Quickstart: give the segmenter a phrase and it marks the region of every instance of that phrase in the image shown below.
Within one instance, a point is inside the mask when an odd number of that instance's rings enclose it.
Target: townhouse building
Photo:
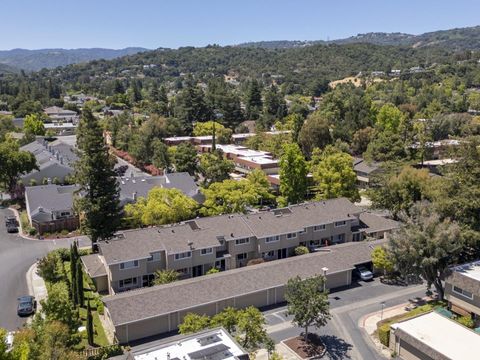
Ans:
[[[366,237],[384,238],[388,232],[398,227],[398,222],[372,214],[367,213],[344,198],[308,203],[247,215],[237,214],[200,218],[169,226],[124,231],[117,234],[115,238],[99,243],[99,253],[83,257],[85,269],[97,284],[98,290],[109,294],[151,285],[156,270],[172,269],[180,273],[181,278],[202,276],[212,268],[216,268],[222,271],[243,267],[253,260],[257,262],[281,259],[293,256],[297,246],[306,246],[313,252],[330,245],[362,240]],[[105,271],[98,272],[98,264],[102,264]]]
[[[476,324],[480,324],[480,261],[473,262],[457,266],[453,268],[451,273],[445,280],[445,297],[448,302],[450,310],[459,315],[470,317],[475,320]]]

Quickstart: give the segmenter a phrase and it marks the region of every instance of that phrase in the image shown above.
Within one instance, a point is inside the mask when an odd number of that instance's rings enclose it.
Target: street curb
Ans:
[[[34,292],[32,282],[32,273],[36,267],[36,263],[37,265],[36,261],[35,263],[31,265],[26,274],[26,280],[28,289],[28,293],[33,296],[35,295]]]

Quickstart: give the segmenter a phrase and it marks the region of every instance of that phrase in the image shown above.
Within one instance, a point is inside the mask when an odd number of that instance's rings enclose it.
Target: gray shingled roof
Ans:
[[[288,233],[300,231],[309,226],[318,225],[355,218],[354,214],[358,214],[363,211],[345,198],[334,199],[291,206],[286,209],[280,209],[251,215],[226,215],[193,219],[199,229],[194,229],[186,224],[176,224],[168,226],[124,231],[119,239],[99,244],[99,248],[108,265],[134,259],[148,258],[152,252],[164,250],[171,253],[176,253],[190,250],[189,242],[193,243],[195,249],[219,246],[218,237],[225,237],[226,241],[235,239],[255,236],[261,238],[271,235]],[[374,222],[375,215],[366,217],[377,232],[382,224],[390,224],[390,220],[381,218]]]
[[[291,277],[298,276],[305,278],[322,273],[322,267],[328,267],[330,273],[349,270],[356,265],[370,261],[373,248],[384,241],[376,241],[374,242],[357,242],[337,245],[329,248],[328,252],[319,252],[237,269],[201,277],[193,278],[176,282],[169,284],[140,289],[105,297],[103,301],[107,307],[111,318],[115,326],[195,307],[201,305],[246,294],[284,285]]]
[[[92,278],[94,278],[107,275],[105,267],[98,254],[92,254],[90,255],[83,256],[82,255],[81,260],[85,267],[89,276]]]
[[[43,219],[41,213],[50,213],[54,211],[72,209],[73,205],[73,192],[78,191],[78,186],[74,185],[64,186],[51,184],[47,185],[43,185],[30,187],[25,187],[25,196],[28,203],[31,214],[29,215],[34,218],[38,212],[40,217],[35,219],[39,221]],[[37,210],[40,208],[44,209],[40,212]]]
[[[295,205],[288,208],[290,212],[275,211],[264,212],[252,215],[245,215],[243,219],[257,237],[262,238],[270,235],[279,234],[283,234],[302,230],[306,227],[315,225],[319,225],[350,219],[355,219],[354,214],[359,214],[362,210],[354,205],[347,198],[337,198],[324,201],[308,203],[308,204]]]
[[[387,231],[399,228],[400,224],[399,222],[377,215],[366,212],[362,212],[359,217],[360,221],[368,227],[364,229],[365,233],[369,234],[381,231]]]
[[[374,162],[368,162],[360,158],[354,158],[354,171],[356,172],[360,172],[364,173],[369,174],[375,171],[380,167],[380,163]]]
[[[145,258],[149,257],[151,252],[164,250],[173,253],[191,250],[188,242],[193,242],[196,249],[218,246],[219,242],[216,236],[225,236],[226,239],[234,239],[248,237],[252,236],[251,230],[248,228],[239,215],[225,215],[221,216],[202,218],[193,220],[199,229],[195,231],[188,223],[176,224],[172,226],[156,227],[141,229],[129,230],[122,232],[120,239],[100,243],[99,248],[108,265],[129,260]]]

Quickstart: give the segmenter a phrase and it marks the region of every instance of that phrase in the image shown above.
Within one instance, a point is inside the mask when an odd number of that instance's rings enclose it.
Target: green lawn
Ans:
[[[84,272],[84,296],[85,302],[84,306],[79,308],[79,313],[81,321],[83,326],[86,326],[87,310],[87,301],[92,300],[90,304],[92,311],[93,320],[94,326],[94,341],[96,345],[101,347],[110,345],[108,341],[97,311],[97,303],[94,298],[98,299],[102,297],[97,293],[92,290],[89,284],[90,279]],[[86,330],[82,335],[82,341],[80,344],[80,348],[85,348],[88,346]],[[65,272],[71,282],[70,261],[64,262]]]

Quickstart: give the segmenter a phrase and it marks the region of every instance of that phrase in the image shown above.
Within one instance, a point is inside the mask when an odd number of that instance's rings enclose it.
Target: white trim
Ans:
[[[316,232],[325,231],[326,229],[326,224],[320,224],[318,225],[314,225],[313,228],[314,232]],[[323,228],[315,229],[318,227],[322,227]]]
[[[119,263],[119,268],[121,271],[128,270],[136,268],[140,267],[139,266],[139,260],[130,260],[128,261],[124,261],[126,262]],[[125,266],[126,263],[133,263],[134,265],[134,266],[126,267]],[[122,265],[124,265],[123,269],[122,266]],[[137,264],[135,265],[135,261]]]
[[[205,248],[200,250],[200,254],[201,256],[205,256],[213,254],[213,248]],[[204,250],[207,251],[205,250],[209,250],[208,252],[202,253]]]
[[[452,284],[452,292],[456,294],[460,295],[468,299],[473,300],[473,293],[472,293],[468,291],[471,295],[472,296],[467,296],[467,295],[463,293],[465,290],[459,287]],[[461,292],[455,290],[455,287],[461,290]]]
[[[179,261],[193,257],[192,256],[192,251],[185,251],[187,252],[183,252],[174,254],[174,261]],[[189,255],[185,256],[179,257],[180,255],[184,255],[187,254]],[[177,257],[178,255],[178,259]]]
[[[268,243],[272,243],[280,241],[280,235],[275,235],[271,236],[265,237],[265,240],[264,240],[266,244]]]
[[[340,221],[336,221],[334,224],[335,227],[339,227],[346,226],[346,222],[347,222],[346,220],[342,220]],[[336,225],[339,223],[344,223],[340,225]]]
[[[235,246],[238,246],[250,244],[250,239],[248,236],[247,238],[243,238],[235,239]],[[245,242],[239,243],[237,242],[241,240],[245,240]]]

